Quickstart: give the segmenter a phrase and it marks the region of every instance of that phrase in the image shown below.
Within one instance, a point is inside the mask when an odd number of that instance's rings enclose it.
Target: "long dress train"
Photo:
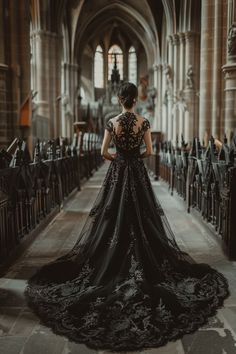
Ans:
[[[162,208],[155,196],[146,168],[140,156],[140,146],[144,133],[150,127],[148,119],[144,119],[141,126],[137,129],[137,117],[132,113],[120,114],[116,122],[121,129],[119,135],[116,131],[113,120],[108,121],[106,128],[112,135],[117,151],[117,156],[110,164],[98,195],[74,247],[69,253],[44,266],[29,280],[25,293],[29,305],[46,325],[52,328],[55,333],[64,335],[71,340],[80,343],[84,343],[92,349],[107,349],[111,351],[138,351],[146,348],[162,346],[168,341],[176,339],[197,329],[207,321],[208,317],[214,315],[229,293],[227,281],[223,275],[205,263],[197,263],[186,253],[179,248]]]

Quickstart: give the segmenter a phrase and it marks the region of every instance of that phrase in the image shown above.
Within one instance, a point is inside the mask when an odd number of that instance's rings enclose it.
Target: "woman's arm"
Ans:
[[[104,156],[104,158],[109,160],[112,161],[114,160],[114,158],[108,151],[108,150],[112,137],[110,133],[107,129],[105,129],[104,136],[101,148],[101,154],[103,158]]]
[[[150,156],[152,154],[153,154],[152,142],[151,135],[151,130],[149,127],[145,132],[143,137],[146,147],[146,151],[141,154],[140,157],[143,158]]]

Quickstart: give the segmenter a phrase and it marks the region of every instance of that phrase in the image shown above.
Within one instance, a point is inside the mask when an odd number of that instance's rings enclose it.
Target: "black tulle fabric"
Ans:
[[[142,158],[140,158],[140,147],[145,131],[150,127],[148,119],[144,119],[140,127],[135,129],[137,118],[133,113],[120,114],[116,123],[121,129],[118,135],[111,119],[105,127],[111,134],[117,150],[117,156],[110,164],[98,195],[75,245],[69,253],[44,266],[29,280],[25,293],[29,305],[38,315],[44,324],[52,328],[55,333],[64,335],[71,340],[88,346],[95,349],[107,349],[111,351],[137,351],[147,348],[160,346],[171,340],[179,338],[184,334],[194,331],[206,322],[209,316],[215,314],[218,307],[222,306],[224,300],[229,294],[227,281],[223,275],[206,264],[195,263],[193,259],[179,248],[161,206],[156,198]]]

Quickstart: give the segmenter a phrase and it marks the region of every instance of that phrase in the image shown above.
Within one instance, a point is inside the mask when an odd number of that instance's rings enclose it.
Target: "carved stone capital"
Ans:
[[[161,71],[162,69],[162,64],[154,64],[153,67],[153,71],[156,72],[157,71]]]
[[[179,34],[179,39],[181,44],[184,44],[186,39],[185,37],[185,33],[181,32]]]
[[[236,63],[231,63],[233,64],[227,64],[222,67],[222,70],[225,75],[225,79],[236,79]]]
[[[167,37],[169,43],[172,44],[173,44],[173,37],[174,36],[170,35]]]
[[[178,35],[177,33],[173,35],[173,44],[175,45],[179,45],[180,41],[179,34]]]
[[[40,30],[33,30],[30,35],[32,39],[33,38],[35,37],[48,38],[55,38],[57,39],[62,38],[62,35],[55,32],[51,32],[46,30],[38,29]]]

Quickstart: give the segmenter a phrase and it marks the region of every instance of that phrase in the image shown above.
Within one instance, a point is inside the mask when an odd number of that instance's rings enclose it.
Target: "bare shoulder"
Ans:
[[[120,116],[121,115],[119,112],[119,114],[109,119],[112,123],[115,123]]]
[[[137,116],[140,126],[141,124],[142,129],[144,132],[150,129],[151,128],[150,123],[148,119],[142,116],[137,114],[136,116]]]
[[[137,113],[136,112],[136,116],[139,122],[142,123],[145,121],[147,121],[147,118],[146,118],[142,116]]]

